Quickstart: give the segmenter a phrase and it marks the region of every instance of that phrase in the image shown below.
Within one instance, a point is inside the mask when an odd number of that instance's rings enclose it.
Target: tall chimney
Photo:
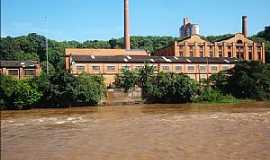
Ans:
[[[248,26],[247,22],[248,24],[247,20],[248,22],[247,16],[242,16],[242,34],[246,37],[248,37],[248,27],[247,24]]]
[[[188,17],[185,17],[183,20],[183,25],[187,25],[189,22]]]
[[[128,2],[129,4],[128,0],[124,0],[124,45],[126,50],[130,50],[130,43],[129,28],[129,7],[127,6],[129,6]]]

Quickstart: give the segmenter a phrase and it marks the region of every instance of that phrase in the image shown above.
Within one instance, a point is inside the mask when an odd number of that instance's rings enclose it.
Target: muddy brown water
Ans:
[[[251,102],[232,105],[196,104],[174,105],[141,105],[117,106],[94,108],[50,109],[38,109],[23,111],[3,111],[1,114],[1,159],[4,160],[181,160],[266,160],[270,159],[270,103],[266,102]]]

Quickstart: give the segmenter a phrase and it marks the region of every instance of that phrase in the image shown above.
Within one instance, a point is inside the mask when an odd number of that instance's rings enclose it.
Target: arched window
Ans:
[[[243,41],[241,40],[237,40],[237,44],[243,44]]]

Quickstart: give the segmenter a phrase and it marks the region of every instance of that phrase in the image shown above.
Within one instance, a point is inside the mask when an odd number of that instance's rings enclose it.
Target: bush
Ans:
[[[241,62],[237,64],[234,68],[226,72],[211,76],[210,80],[213,85],[224,93],[233,95],[234,97],[246,99],[252,99],[261,100],[270,99],[270,68],[269,64],[263,64],[260,62],[254,61],[250,61],[252,62]]]
[[[194,97],[192,101],[197,103],[200,102],[217,103],[233,103],[237,102],[237,99],[230,95],[225,95],[225,96],[219,91],[215,89],[213,89],[210,87],[205,87],[207,88],[203,88],[198,95]]]
[[[144,88],[143,88],[145,93],[144,97],[147,101],[151,102],[170,103],[182,103],[191,102],[192,98],[195,94],[197,89],[197,86],[195,82],[187,76],[182,74],[164,73],[160,73],[156,76],[152,77],[152,79],[146,83]]]
[[[105,86],[103,82],[103,78],[101,77],[85,75],[80,75],[78,78],[78,82],[79,82],[75,89],[76,102],[81,104],[96,105],[99,103],[103,95],[105,90]]]
[[[131,71],[127,69],[123,69],[121,73],[121,74],[116,77],[116,82],[115,80],[116,87],[121,88],[122,88],[127,92],[131,89],[135,87],[138,80],[138,73],[135,71]]]
[[[7,76],[0,76],[0,94],[2,105],[9,109],[14,109],[18,108],[20,109],[31,106],[32,105],[39,101],[40,98],[42,94],[37,88],[38,87],[34,84],[33,84],[31,80],[17,80]]]

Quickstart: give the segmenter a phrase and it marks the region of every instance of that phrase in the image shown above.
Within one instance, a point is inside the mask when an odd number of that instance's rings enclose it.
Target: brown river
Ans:
[[[22,111],[5,111],[1,112],[1,160],[270,160],[270,102],[250,102],[234,105],[228,104],[224,105],[204,104],[164,105],[138,105],[89,108],[53,109],[38,109]]]

